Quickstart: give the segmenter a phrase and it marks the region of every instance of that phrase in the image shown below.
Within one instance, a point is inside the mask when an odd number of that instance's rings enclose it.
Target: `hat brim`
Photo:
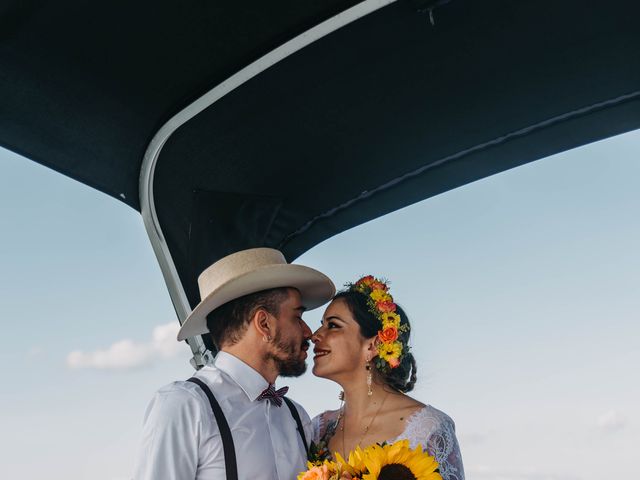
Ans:
[[[327,276],[316,270],[305,266],[293,264],[284,264],[280,265],[270,265],[259,268],[230,280],[209,293],[195,308],[185,321],[179,331],[177,339],[181,341],[193,336],[205,334],[209,331],[206,325],[206,318],[208,314],[223,304],[246,295],[269,289],[283,287],[291,287],[297,289],[300,293],[303,306],[308,310],[319,307],[328,302],[335,294],[335,287],[333,283]]]

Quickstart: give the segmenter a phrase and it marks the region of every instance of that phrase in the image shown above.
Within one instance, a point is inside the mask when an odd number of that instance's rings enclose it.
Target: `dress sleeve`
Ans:
[[[324,423],[323,414],[319,414],[313,418],[311,422],[313,431],[312,441],[317,445],[321,437],[324,432],[325,427]]]
[[[450,418],[446,417],[439,422],[429,436],[427,440],[427,450],[430,455],[434,456],[439,465],[439,471],[444,480],[464,480],[465,476],[460,449],[455,433],[455,427],[454,423]]]
[[[327,430],[329,426],[336,422],[338,417],[339,411],[335,410],[336,411],[326,411],[316,416],[312,420],[313,429],[314,433],[313,440],[317,446],[322,440],[328,441],[327,434]],[[329,432],[329,438],[332,434],[332,432]]]
[[[410,418],[404,433],[401,437],[408,439],[412,448],[421,445],[428,453],[434,457],[439,464],[439,472],[444,480],[464,480],[465,476],[459,445],[455,433],[455,426],[453,420],[443,412],[428,405]]]
[[[199,418],[200,408],[198,399],[190,392],[183,390],[167,390],[163,389],[156,393],[148,407],[144,419],[141,443],[134,473],[134,480],[166,480],[182,478],[195,478],[198,466],[198,443],[200,424]]]

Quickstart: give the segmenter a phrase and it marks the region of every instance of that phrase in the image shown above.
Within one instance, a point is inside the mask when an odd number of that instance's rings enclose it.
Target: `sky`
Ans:
[[[413,326],[412,350],[418,360],[418,384],[412,396],[449,414],[454,419],[469,480],[594,480],[604,478],[629,478],[638,471],[634,460],[640,439],[640,313],[640,130],[569,151],[463,186],[330,238],[295,261],[324,271],[338,286],[369,273],[390,279],[394,298],[406,309]],[[116,200],[17,155],[0,149],[0,316],[3,329],[0,362],[0,478],[68,480],[121,480],[130,478],[146,404],[161,385],[191,376],[189,347],[174,341],[178,323],[139,213]],[[308,374],[288,382],[291,396],[303,404],[311,415],[338,407],[337,386]],[[306,312],[305,319],[315,330],[323,311]]]

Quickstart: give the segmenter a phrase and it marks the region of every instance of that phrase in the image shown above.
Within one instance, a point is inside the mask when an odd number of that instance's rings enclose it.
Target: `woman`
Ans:
[[[406,395],[416,383],[416,363],[409,349],[410,324],[404,311],[394,303],[387,284],[371,276],[365,276],[336,295],[324,313],[321,327],[312,336],[315,347],[313,374],[329,379],[341,385],[343,392],[341,396],[342,403],[339,410],[325,412],[313,419],[316,434],[315,443],[329,452],[338,452],[344,457],[357,446],[365,447],[372,444],[407,439],[413,449],[420,443],[439,463],[439,470],[444,480],[464,480],[464,474],[461,456],[452,421],[447,415]]]

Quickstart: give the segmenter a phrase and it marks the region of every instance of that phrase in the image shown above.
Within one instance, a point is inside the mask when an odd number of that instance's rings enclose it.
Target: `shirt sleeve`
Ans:
[[[195,479],[198,466],[198,454],[201,423],[201,400],[192,392],[183,389],[167,387],[157,392],[149,405],[144,419],[141,443],[134,473],[134,480],[150,480]]]

